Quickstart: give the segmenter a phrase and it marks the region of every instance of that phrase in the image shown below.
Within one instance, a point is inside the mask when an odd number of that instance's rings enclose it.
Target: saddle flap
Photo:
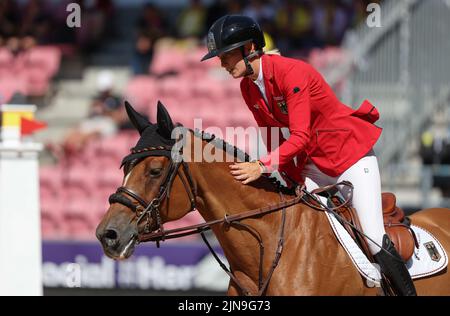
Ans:
[[[412,256],[414,251],[414,248],[417,244],[414,234],[410,228],[410,224],[405,215],[403,210],[396,206],[396,198],[394,194],[389,192],[382,193],[383,219],[386,232],[394,244],[398,252],[406,263]],[[361,230],[361,227],[357,216],[357,212],[351,207],[342,207],[337,212],[346,219]],[[343,225],[352,237],[360,246],[369,258],[371,257],[365,238],[361,238],[360,234],[356,233],[349,225]],[[331,199],[335,205],[339,205],[343,203],[337,196],[333,196]]]
[[[385,226],[386,233],[388,234],[396,249],[402,258],[405,262],[409,260],[412,256],[414,251],[415,245],[414,238],[411,231],[408,227],[402,226],[396,226],[388,227],[390,226]]]
[[[409,221],[405,217],[404,211],[400,208],[396,206],[396,198],[394,194],[389,192],[382,193],[383,218],[385,229],[391,240],[394,244],[396,249],[405,262],[410,259],[413,254],[416,243],[415,238],[411,229]]]
[[[382,195],[382,203],[383,215],[386,215],[393,212],[395,210],[396,202],[396,198],[394,194],[389,192],[383,192]]]

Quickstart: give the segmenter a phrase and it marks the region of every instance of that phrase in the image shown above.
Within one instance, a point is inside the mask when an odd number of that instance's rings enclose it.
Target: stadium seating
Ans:
[[[0,102],[8,102],[16,92],[29,96],[44,96],[48,90],[52,79],[57,73],[60,66],[61,56],[61,52],[59,48],[52,46],[37,46],[25,52],[21,53],[16,56],[12,55],[10,51],[0,47]]]

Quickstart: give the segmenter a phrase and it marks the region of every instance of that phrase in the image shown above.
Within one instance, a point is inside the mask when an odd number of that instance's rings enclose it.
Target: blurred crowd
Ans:
[[[433,120],[433,125],[427,130],[422,133],[421,137],[420,156],[421,156],[423,165],[431,167],[432,173],[432,180],[433,186],[439,188],[445,197],[450,198],[450,125],[449,127],[450,117],[443,112]]]
[[[134,74],[146,74],[153,56],[155,43],[162,37],[168,36],[178,38],[196,38],[202,41],[209,28],[215,20],[226,14],[243,14],[251,17],[258,21],[266,35],[266,39],[269,49],[275,47],[279,49],[284,56],[301,55],[305,56],[312,48],[340,45],[347,30],[357,25],[367,17],[367,4],[381,1],[367,0],[226,0],[215,0],[210,6],[206,6],[199,0],[190,0],[188,6],[184,8],[172,19],[168,18],[170,14],[162,8],[150,2],[143,7],[143,13],[136,26],[137,37],[133,62]]]
[[[113,0],[65,0],[54,2],[46,0],[28,0],[24,1],[8,0],[2,0],[0,3],[0,46],[6,47],[15,54],[28,49],[37,45],[43,45],[61,43],[69,43],[87,49],[95,45],[104,34],[113,15],[114,11]],[[80,28],[73,28],[67,27],[67,18],[69,13],[66,6],[71,3],[76,3],[80,5],[81,11],[81,19],[83,22]]]
[[[75,127],[70,130],[65,137],[64,141],[59,146],[55,144],[50,144],[50,148],[59,156],[76,155],[86,147],[89,142],[102,138],[112,137],[123,131],[134,130],[132,125],[129,120],[124,108],[122,97],[118,95],[114,92],[114,81],[113,74],[108,71],[104,71],[99,74],[97,79],[96,94],[92,99],[88,116],[84,119]]]

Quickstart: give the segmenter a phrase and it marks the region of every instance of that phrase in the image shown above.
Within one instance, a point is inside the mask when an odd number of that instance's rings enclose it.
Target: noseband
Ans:
[[[109,197],[109,204],[117,203],[121,204],[131,209],[136,215],[136,223],[137,227],[142,220],[146,218],[145,228],[144,229],[143,234],[148,234],[155,230],[164,236],[164,227],[161,220],[160,209],[161,204],[167,199],[167,206],[170,198],[170,191],[176,176],[178,174],[185,188],[189,198],[191,206],[188,212],[196,210],[196,199],[197,193],[195,185],[187,163],[181,159],[177,162],[174,162],[170,157],[170,165],[165,179],[160,187],[158,195],[148,202],[133,190],[124,186],[119,187],[114,194]],[[171,152],[172,148],[160,146],[158,147],[151,147],[136,151],[132,150],[133,153],[156,150],[160,151],[165,150]],[[152,219],[155,224],[156,222],[156,228],[152,230],[150,224]],[[180,170],[181,165],[183,168],[184,178]],[[129,197],[135,200],[136,202],[131,201]],[[159,241],[157,241],[157,245],[159,248]]]

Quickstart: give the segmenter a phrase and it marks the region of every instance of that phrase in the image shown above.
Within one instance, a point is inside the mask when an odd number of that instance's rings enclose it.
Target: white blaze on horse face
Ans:
[[[126,186],[128,180],[132,173],[133,169],[131,169],[129,173],[125,176],[122,186]]]
[[[124,248],[122,252],[120,253],[119,258],[121,260],[126,259],[127,257],[127,253],[130,248],[130,247],[134,246],[135,240],[136,240],[135,237],[133,237]]]

